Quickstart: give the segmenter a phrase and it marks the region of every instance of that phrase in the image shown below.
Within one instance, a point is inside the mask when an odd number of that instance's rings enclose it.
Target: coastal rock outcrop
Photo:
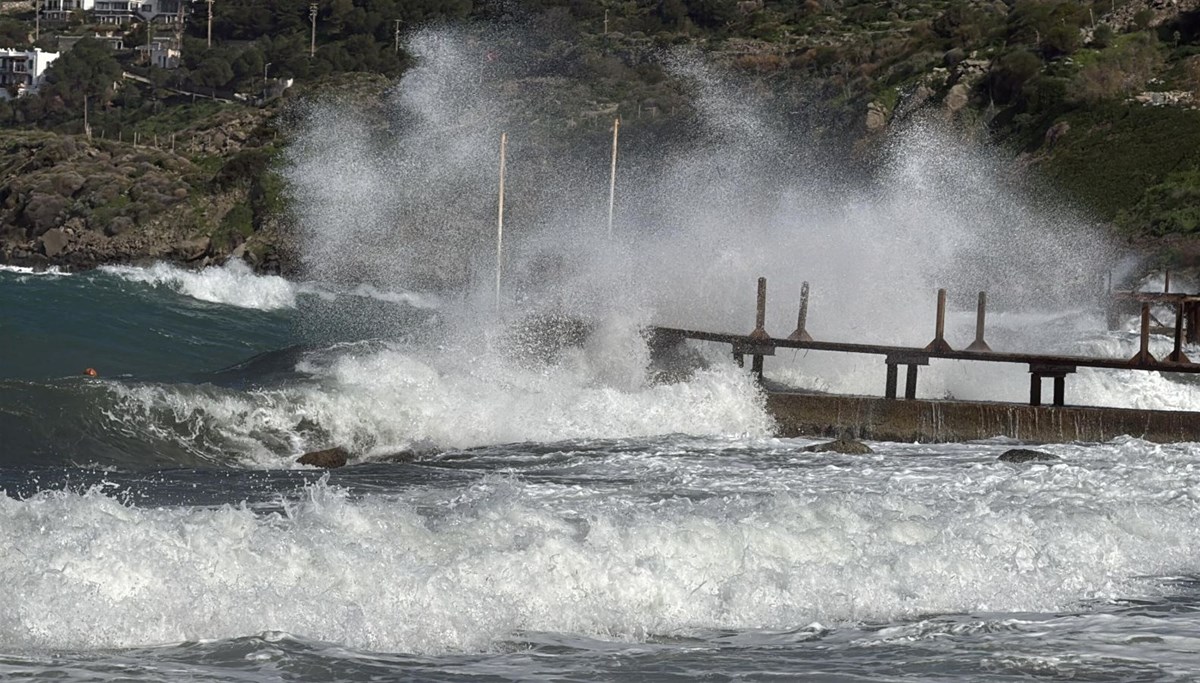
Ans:
[[[999,456],[998,460],[1002,462],[1013,463],[1042,462],[1052,462],[1061,461],[1060,457],[1053,454],[1031,449],[1015,448],[1006,451]]]
[[[297,458],[296,463],[329,469],[342,467],[346,465],[349,457],[349,453],[346,449],[339,447],[331,448],[307,453]]]
[[[856,455],[870,454],[874,452],[870,447],[863,442],[851,439],[837,439],[832,441],[813,445],[803,448],[802,451],[807,452],[833,452]]]

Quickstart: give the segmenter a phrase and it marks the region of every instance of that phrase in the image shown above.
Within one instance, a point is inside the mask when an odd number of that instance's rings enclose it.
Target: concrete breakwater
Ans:
[[[904,442],[952,442],[1004,437],[1030,442],[1099,442],[1126,435],[1160,443],[1200,441],[1200,413],[1193,412],[1070,406],[1035,406],[1007,403],[912,399],[896,400],[874,397],[768,392],[766,404],[781,437],[818,436]]]

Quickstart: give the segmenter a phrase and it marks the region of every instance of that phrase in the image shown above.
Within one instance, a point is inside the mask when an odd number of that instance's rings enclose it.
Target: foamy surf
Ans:
[[[742,442],[756,452],[737,455],[724,440],[705,445],[702,440],[664,453],[639,449],[637,453],[571,456],[561,484],[550,469],[536,483],[514,472],[441,487],[425,484],[416,494],[357,497],[324,482],[309,486],[274,513],[243,506],[141,508],[122,503],[97,488],[81,493],[43,492],[22,501],[0,496],[0,538],[15,551],[0,556],[4,605],[0,641],[17,648],[96,649],[226,639],[277,631],[366,650],[433,654],[488,651],[521,633],[554,633],[628,642],[697,635],[718,629],[788,631],[816,622],[832,628],[903,621],[930,614],[1056,612],[1120,598],[1152,596],[1163,589],[1138,577],[1165,576],[1200,563],[1200,483],[1187,451],[1131,441],[1086,450],[1063,448],[1066,465],[1021,469],[994,462],[999,446],[954,446],[943,452],[925,447],[881,445],[882,454],[858,465],[833,456],[818,467],[787,466],[813,457],[797,453],[795,442]],[[669,495],[687,482],[704,488],[702,498]]]
[[[201,301],[266,311],[294,308],[302,287],[279,276],[255,274],[244,262],[234,259],[224,265],[208,267],[201,270],[187,270],[164,263],[157,263],[148,267],[122,266],[102,266],[100,270],[131,282],[144,283],[154,287],[163,287]]]
[[[282,386],[243,391],[202,385],[109,384],[118,406],[108,416],[116,424],[180,443],[181,447],[207,450],[213,459],[230,454],[247,467],[293,466],[297,454],[339,444],[367,460],[416,448],[450,449],[519,442],[588,438],[634,437],[675,433],[700,434],[768,434],[772,428],[760,392],[748,375],[729,365],[696,372],[687,382],[655,385],[643,377],[637,384],[613,383],[585,352],[557,365],[529,369],[497,355],[475,355],[462,349],[439,351],[390,344],[370,352],[312,356],[297,365],[309,378]]]
[[[7,273],[13,273],[21,275],[52,276],[64,276],[69,274],[56,266],[52,266],[44,268],[38,268],[0,264],[0,272]]]

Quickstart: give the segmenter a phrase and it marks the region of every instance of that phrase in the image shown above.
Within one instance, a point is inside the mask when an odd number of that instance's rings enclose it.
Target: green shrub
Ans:
[[[1169,174],[1160,183],[1150,186],[1132,208],[1119,214],[1118,225],[1129,232],[1145,232],[1158,235],[1177,233],[1190,234],[1200,231],[1200,170],[1194,169]]]
[[[1107,219],[1115,218],[1123,208],[1129,215],[1121,222],[1128,230],[1177,229],[1187,225],[1186,216],[1166,216],[1173,209],[1183,209],[1200,181],[1196,175],[1200,170],[1200,112],[1186,109],[1105,104],[1086,109],[1075,110],[1063,117],[1070,125],[1070,132],[1056,144],[1052,155],[1045,161],[1044,170],[1064,187]],[[1154,207],[1164,207],[1162,217]]]
[[[1021,93],[1025,83],[1042,69],[1042,60],[1028,50],[1018,49],[1005,54],[996,61],[988,76],[987,86],[993,100],[999,104],[1005,104],[1015,101]]]

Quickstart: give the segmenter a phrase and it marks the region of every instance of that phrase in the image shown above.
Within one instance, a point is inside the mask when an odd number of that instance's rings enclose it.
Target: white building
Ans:
[[[135,0],[133,4],[135,11],[142,20],[147,20],[157,23],[170,23],[178,20],[182,11],[184,15],[188,14],[190,5],[183,0]]]
[[[166,39],[160,38],[147,45],[140,45],[134,48],[142,56],[140,60],[163,69],[173,69],[178,68],[181,61],[181,53],[174,39]]]
[[[48,20],[53,21],[66,21],[74,11],[79,11],[91,12],[94,8],[95,0],[42,0],[41,5],[42,16]]]
[[[30,51],[11,49],[0,49],[0,96],[6,99],[14,95],[19,96],[27,92],[35,92],[44,81],[46,68],[61,54],[56,52],[45,52],[36,48]]]
[[[99,23],[125,25],[135,21],[150,21],[156,23],[169,23],[177,20],[182,8],[186,14],[185,0],[42,0],[42,15],[49,21],[66,21],[74,11],[86,12],[91,20]]]

